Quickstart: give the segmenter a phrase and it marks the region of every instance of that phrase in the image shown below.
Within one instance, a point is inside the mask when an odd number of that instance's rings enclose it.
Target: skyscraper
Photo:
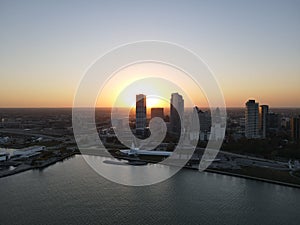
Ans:
[[[136,134],[142,136],[146,135],[145,134],[146,124],[146,96],[142,94],[138,94],[140,95],[136,95]]]
[[[180,135],[182,124],[183,121],[181,121],[180,118],[183,120],[184,108],[184,102],[183,98],[180,94],[176,93],[172,93],[171,95],[170,114],[170,124],[171,132],[175,134]]]
[[[211,130],[211,116],[210,112],[206,111],[203,111],[196,106],[195,105],[194,109],[197,114],[198,118],[198,122],[200,126],[200,130],[199,137],[201,141],[205,141],[209,139],[209,137]],[[196,120],[195,119],[192,123],[196,122]]]
[[[209,133],[211,130],[211,117],[210,112],[206,111],[203,111],[196,106],[195,107],[196,111],[198,114],[199,121],[200,125],[200,132]]]
[[[300,139],[300,116],[296,117],[292,117],[291,120],[291,136],[294,141],[299,141]]]
[[[259,104],[254,101],[256,100],[248,100],[250,101],[246,102],[245,121],[245,134],[246,138],[252,139],[253,138],[259,138],[259,108],[258,110]]]
[[[280,125],[281,121],[281,118],[279,114],[272,112],[271,111],[268,115],[267,126],[269,130],[271,130],[276,133],[279,129],[281,124]]]
[[[267,122],[269,110],[269,106],[267,105],[261,105],[259,109],[259,125],[261,138],[266,138],[267,128],[267,124],[268,124]]]

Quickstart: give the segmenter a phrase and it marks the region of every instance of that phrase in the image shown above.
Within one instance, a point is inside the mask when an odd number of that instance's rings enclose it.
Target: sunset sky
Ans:
[[[114,48],[125,43],[143,40],[161,40],[179,44],[191,50],[201,57],[210,67],[219,83],[224,95],[227,107],[243,107],[248,98],[253,98],[262,104],[268,104],[272,107],[300,107],[300,1],[213,1],[200,0],[176,1],[45,1],[34,0],[20,1],[0,0],[0,72],[1,78],[0,107],[71,107],[77,87],[85,71],[95,59]],[[130,73],[137,80],[147,73],[156,76],[164,73],[171,81],[192,91],[193,87],[184,81],[173,71],[165,71],[161,68],[152,68],[147,72],[131,68]],[[107,97],[104,106],[111,105],[118,92],[131,83],[124,74],[122,79],[115,80],[108,87],[115,89],[114,95]],[[206,104],[205,98],[195,92],[193,96],[196,104]],[[169,95],[173,88],[165,90],[165,96]]]

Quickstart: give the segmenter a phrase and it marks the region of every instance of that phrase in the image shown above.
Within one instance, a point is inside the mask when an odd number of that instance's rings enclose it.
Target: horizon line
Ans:
[[[114,108],[110,106],[96,107],[79,107],[63,106],[61,107],[57,106],[47,107],[49,106],[33,107],[21,107],[16,106],[12,107],[0,107],[0,109],[63,109],[82,108],[97,108],[95,109],[104,108]],[[273,106],[267,105],[271,108],[282,109],[300,109],[300,106],[277,106],[271,107]],[[224,108],[233,108],[231,109],[237,108],[235,109],[241,108],[245,108],[245,106],[227,106]],[[195,106],[191,106],[185,107],[183,108],[192,108],[196,106],[199,108],[201,109],[202,108],[208,109],[209,107],[202,107],[195,105]],[[171,108],[169,107],[164,107],[156,106],[154,107],[147,107],[148,109],[155,108]],[[134,107],[129,107],[122,106],[118,107],[113,107],[116,108],[136,108]],[[221,107],[211,107],[212,108],[223,108]]]

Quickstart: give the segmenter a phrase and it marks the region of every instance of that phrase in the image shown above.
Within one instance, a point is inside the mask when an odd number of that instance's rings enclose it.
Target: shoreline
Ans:
[[[212,173],[229,176],[252,180],[269,183],[274,184],[291,187],[294,188],[300,188],[300,185],[296,184],[290,183],[274,180],[263,178],[252,176],[242,174],[219,170],[213,169],[209,169],[209,168],[202,171],[205,172]],[[20,165],[24,167],[18,169],[12,170],[7,173],[3,173],[3,175],[0,171],[0,179],[4,177],[6,177],[21,173],[30,170],[38,169],[42,169],[55,164],[58,162],[62,161],[73,156],[80,155],[82,154],[75,152],[70,153],[70,154],[60,157],[56,159],[50,160],[40,165],[33,165],[35,166],[29,165]],[[199,171],[198,167],[188,166],[184,166],[183,169],[194,170]],[[154,163],[152,162],[147,162],[150,163]]]
[[[264,182],[280,185],[285,186],[296,188],[300,188],[300,185],[296,184],[289,183],[273,180],[268,179],[264,178],[255,177],[246,175],[232,173],[224,171],[219,171],[211,169],[208,169],[204,171],[223,175],[232,176],[246,179],[259,181]]]
[[[50,159],[46,162],[40,165],[30,165],[24,164],[19,166],[20,168],[17,167],[16,169],[8,171],[6,171],[7,173],[0,171],[0,179],[4,177],[6,177],[21,173],[29,170],[40,169],[42,169],[55,164],[56,163],[64,160],[73,156],[77,154],[77,153],[74,152],[54,159]]]
[[[296,184],[290,183],[274,180],[272,180],[264,178],[257,177],[240,174],[228,172],[227,171],[223,171],[211,169],[207,169],[202,172],[204,172],[213,173],[223,175],[230,176],[247,179],[252,180],[269,183],[274,184],[291,187],[296,188],[300,188],[300,185]],[[185,166],[185,169],[193,169],[191,168],[186,168]],[[195,170],[197,170],[196,168]]]

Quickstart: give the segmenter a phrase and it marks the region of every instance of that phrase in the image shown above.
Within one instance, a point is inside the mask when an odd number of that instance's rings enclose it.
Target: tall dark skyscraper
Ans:
[[[277,132],[280,127],[281,124],[280,123],[281,118],[279,114],[272,112],[271,111],[268,115],[267,125],[268,129],[274,131],[272,132]]]
[[[246,102],[245,121],[245,134],[246,138],[252,139],[253,138],[259,138],[259,108],[258,110],[259,104],[254,101],[256,100],[248,100],[250,101]]]
[[[145,134],[146,124],[146,96],[142,94],[138,94],[140,95],[136,95],[136,134],[142,136],[146,135]]]
[[[198,115],[200,126],[200,132],[202,132],[207,133],[211,131],[211,117],[210,112],[206,111],[203,111],[196,106],[195,108]]]
[[[291,136],[294,141],[299,141],[300,139],[300,116],[296,117],[291,118]]]
[[[268,122],[267,122],[269,111],[269,106],[267,105],[261,105],[259,109],[259,126],[260,130],[261,138],[266,138],[267,128],[267,126]]]
[[[180,119],[181,117],[183,121],[184,107],[184,102],[183,98],[180,94],[176,93],[172,93],[171,95],[170,114],[170,122],[171,132],[178,135],[180,134],[182,125]]]

